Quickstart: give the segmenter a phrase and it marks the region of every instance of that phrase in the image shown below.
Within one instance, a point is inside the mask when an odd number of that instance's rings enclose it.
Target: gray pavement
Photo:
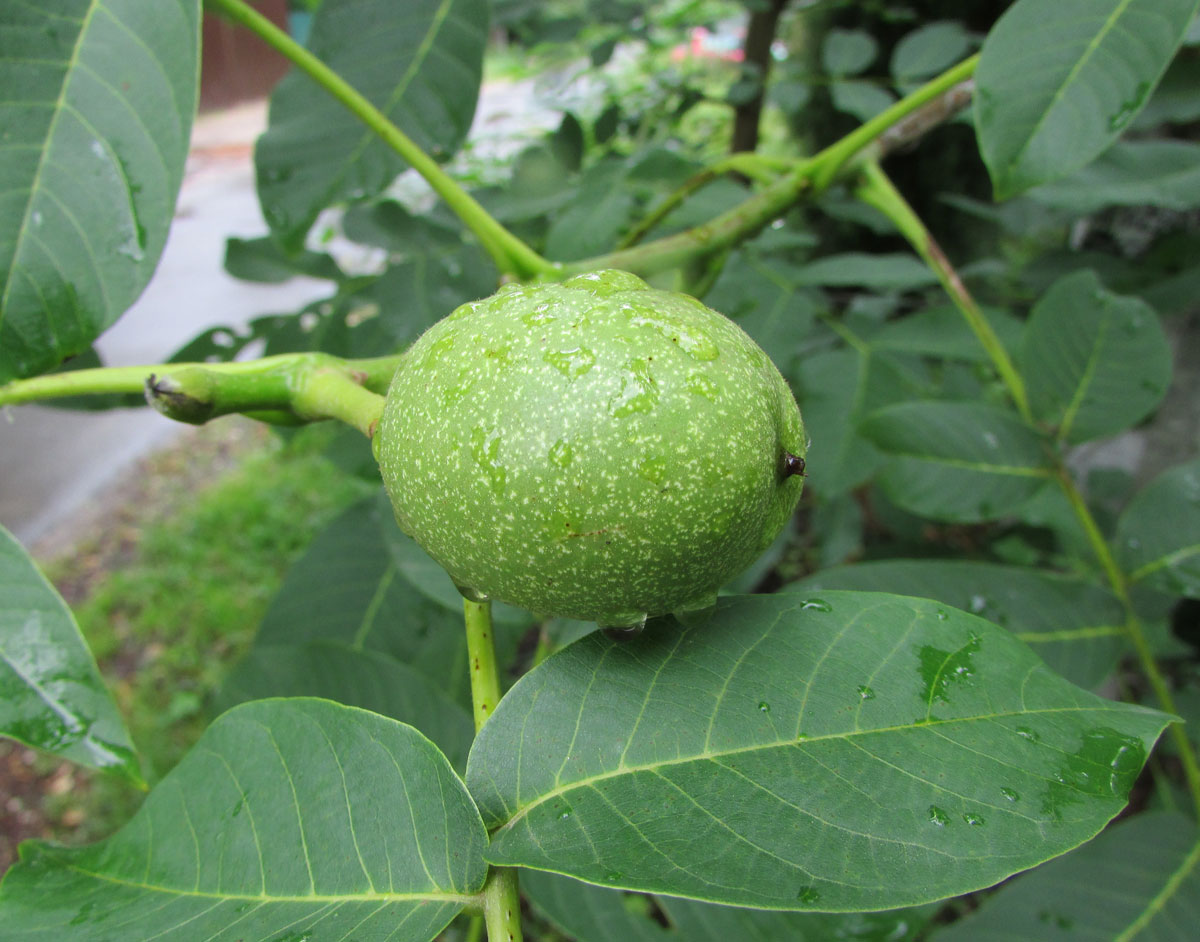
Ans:
[[[254,237],[267,232],[253,188],[252,143],[266,124],[265,102],[258,102],[199,117],[194,130],[188,167],[167,245],[154,277],[137,303],[96,342],[107,366],[159,363],[185,342],[207,328],[219,325],[241,326],[262,314],[291,311],[330,292],[330,283],[301,277],[279,285],[261,285],[235,280],[221,268],[227,236]],[[28,547],[83,515],[148,452],[168,445],[183,428],[146,408],[98,413],[73,412],[32,405],[0,410],[0,521]],[[558,125],[558,113],[537,105],[532,81],[491,84],[484,89],[470,137],[475,154],[504,159],[511,155],[515,140]]]

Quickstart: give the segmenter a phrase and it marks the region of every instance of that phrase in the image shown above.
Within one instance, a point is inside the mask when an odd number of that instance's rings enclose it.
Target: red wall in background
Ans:
[[[288,69],[288,61],[248,30],[217,16],[205,13],[202,27],[202,56],[200,110],[225,107],[241,101],[265,97]],[[254,5],[260,12],[282,28],[287,29],[287,0],[255,0]]]

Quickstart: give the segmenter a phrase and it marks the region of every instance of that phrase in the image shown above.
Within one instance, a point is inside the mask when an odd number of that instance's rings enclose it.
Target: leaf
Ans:
[[[881,473],[880,482],[888,496],[901,507],[930,518],[958,522],[975,522],[998,518],[1012,513],[1020,502],[1031,496],[1051,473],[1050,460],[1039,436],[1008,411],[975,402],[946,402],[924,401],[902,403],[873,412],[859,426],[859,432],[879,449],[895,458]]]
[[[829,589],[876,591],[931,598],[979,616],[1004,627],[1030,646],[1051,668],[1085,689],[1094,689],[1111,675],[1124,648],[1124,613],[1118,601],[1109,592],[1080,579],[1034,569],[983,562],[939,560],[876,560],[821,571],[783,589],[787,593],[810,594]]]
[[[824,942],[831,939],[853,939],[862,942],[904,942],[915,939],[930,915],[913,909],[847,914],[798,913],[744,909],[668,897],[657,898],[633,896],[548,873],[526,870],[521,876],[521,887],[535,909],[555,926],[579,942],[775,942]],[[657,905],[669,922],[669,927],[660,926],[651,913],[650,905]]]
[[[1095,161],[1067,178],[1035,188],[1028,195],[1037,202],[1078,215],[1086,215],[1110,206],[1136,206],[1151,205],[1182,212],[1200,207],[1200,145],[1175,139],[1118,142]]]
[[[1119,519],[1115,539],[1118,555],[1124,569],[1131,574],[1131,580],[1175,594],[1200,598],[1200,459],[1167,469],[1134,498]]]
[[[815,450],[810,452],[809,483],[826,499],[848,492],[869,479],[883,460],[876,448],[857,432],[857,419],[884,403],[923,393],[894,357],[876,353],[867,345],[854,348],[824,352],[805,358],[796,372],[798,384],[796,391]]]
[[[788,277],[795,271],[794,266],[772,259],[755,259],[748,252],[738,251],[732,254],[710,292],[705,297],[705,303],[736,321],[769,356],[784,375],[789,375],[800,352],[801,343],[811,331],[819,301],[812,294],[796,288]]]
[[[300,644],[315,641],[338,642],[356,650],[378,651],[411,666],[461,706],[471,703],[461,597],[438,566],[396,528],[387,499],[381,496],[350,507],[317,536],[304,556],[290,568],[259,629],[255,646]],[[498,616],[514,613],[508,618],[496,617],[496,640],[499,663],[507,664],[529,619],[517,620],[515,610],[496,607]],[[403,566],[393,553],[393,543],[404,547]]]
[[[1058,439],[1076,443],[1116,434],[1137,423],[1157,407],[1171,383],[1171,348],[1154,311],[1139,299],[1117,295],[1105,289],[1093,271],[1084,270],[1060,279],[1042,296],[1031,313],[1017,358],[1035,416],[1055,427]]]
[[[485,0],[340,0],[322,4],[315,13],[308,45],[311,52],[367,98],[424,151],[434,157],[454,153],[467,134],[476,108],[488,22]],[[305,75],[295,71],[284,78],[272,93],[268,128],[257,144],[255,155],[257,185],[264,216],[275,237],[288,252],[298,252],[319,212],[327,206],[378,195],[409,165],[347,109]]]
[[[635,201],[626,180],[629,168],[624,161],[612,157],[590,167],[576,183],[572,197],[553,221],[546,237],[547,250],[555,261],[571,261],[599,254],[611,248],[620,232],[627,226]]]
[[[827,256],[799,267],[796,277],[796,284],[841,287],[860,287],[882,291],[901,291],[912,290],[936,283],[936,276],[916,257],[905,253],[877,254],[849,252]]]
[[[866,31],[832,28],[826,33],[821,50],[821,59],[825,71],[831,75],[840,76],[856,75],[866,70],[878,55],[878,45],[875,39]]]
[[[972,45],[971,38],[962,24],[956,21],[936,21],[924,25],[903,36],[893,50],[890,66],[893,77],[899,82],[921,81],[938,74],[966,56]]]
[[[1195,0],[1017,0],[996,23],[985,41],[976,74],[975,119],[981,152],[1000,200],[1081,168],[1107,148],[1141,110],[1174,54],[1198,5]]]
[[[296,256],[285,255],[276,243],[268,237],[245,239],[230,237],[226,242],[224,268],[232,277],[253,282],[275,284],[282,283],[299,276],[338,281],[345,276],[334,260],[327,254],[308,251],[303,251]]]
[[[21,846],[21,859],[0,885],[0,913],[9,939],[83,940],[114,939],[198,940],[355,938],[359,942],[425,942],[435,936],[481,889],[487,872],[481,856],[488,839],[466,789],[437,749],[414,729],[368,712],[313,699],[254,701],[219,717],[173,771],[153,791],[134,818],[111,839],[73,850],[33,841]]]
[[[989,362],[987,354],[959,311],[951,305],[938,305],[888,322],[871,339],[872,346],[877,349],[972,362]],[[1020,340],[1023,323],[1003,309],[989,308],[984,310],[984,314],[1006,348],[1015,348]]]
[[[1030,939],[1062,939],[1128,942],[1136,938],[1166,942],[1189,942],[1195,935],[1195,902],[1200,894],[1200,835],[1194,822],[1182,815],[1151,811],[1114,825],[1089,844],[1016,880],[963,919],[932,937],[938,942],[1025,942]]]
[[[831,83],[830,88],[831,101],[835,109],[850,115],[862,122],[868,121],[894,103],[895,97],[890,91],[873,82],[862,80],[836,80]]]
[[[665,620],[624,644],[594,633],[548,659],[515,684],[476,739],[468,765],[468,785],[493,835],[489,861],[557,872],[602,885],[767,909],[847,911],[917,904],[977,889],[1068,850],[1093,836],[1121,807],[1167,717],[1157,712],[1096,697],[1055,676],[1023,643],[979,618],[928,601],[871,593],[827,592],[816,598],[745,596],[723,599],[709,623],[686,629]]]
[[[475,729],[468,713],[417,670],[386,654],[364,649],[355,649],[340,643],[318,641],[291,645],[256,645],[222,683],[217,707],[222,711],[245,701],[278,697],[314,696],[365,709],[413,726],[431,739],[457,770],[464,769]]]
[[[163,248],[183,174],[197,96],[200,12],[199,0],[147,4],[141,0],[61,0],[56,4],[6,3],[0,6],[0,107],[4,158],[0,163],[0,382],[41,372],[82,351],[133,303],[149,280]]]
[[[0,734],[74,762],[116,773],[139,785],[142,781],[138,760],[125,725],[69,608],[11,534],[0,525]]]

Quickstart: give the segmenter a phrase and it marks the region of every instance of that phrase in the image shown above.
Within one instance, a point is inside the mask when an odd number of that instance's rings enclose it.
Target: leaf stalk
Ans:
[[[336,72],[243,0],[206,0],[208,5],[253,32],[283,55],[336,99],[412,166],[476,236],[502,273],[521,279],[555,275],[557,266],[541,256],[496,220],[465,190],[380,110]]]

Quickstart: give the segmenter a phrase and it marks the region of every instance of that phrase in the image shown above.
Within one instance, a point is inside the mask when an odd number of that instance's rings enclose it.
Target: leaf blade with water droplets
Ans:
[[[68,760],[113,772],[141,785],[140,767],[129,734],[69,608],[11,534],[0,525],[0,733]]]
[[[468,784],[493,834],[489,860],[563,873],[588,882],[759,908],[844,911],[912,905],[979,888],[1069,849],[1094,835],[1123,805],[1133,778],[1168,719],[1160,713],[1100,699],[1055,676],[1023,644],[989,623],[931,602],[876,593],[828,592],[818,600],[773,595],[725,598],[708,624],[685,629],[661,622],[625,645],[592,635],[552,657],[517,683],[478,736],[468,764]]]

